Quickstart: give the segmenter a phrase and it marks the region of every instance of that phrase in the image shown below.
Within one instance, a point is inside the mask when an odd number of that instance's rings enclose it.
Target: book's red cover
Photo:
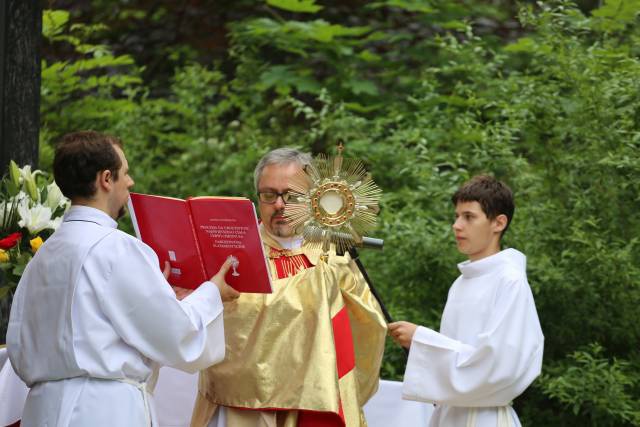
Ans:
[[[211,276],[215,274],[229,256],[233,256],[237,261],[235,268],[231,268],[225,278],[227,283],[240,292],[265,293],[272,293],[270,279],[259,231],[255,207],[249,199],[239,198],[197,197],[188,199],[195,228],[195,233],[199,244],[206,273]]]
[[[169,261],[171,265],[171,273],[168,280],[171,285],[185,288],[194,289],[212,276],[207,276],[202,263],[191,222],[188,205],[184,200],[159,196],[130,193],[129,210],[137,237],[154,249],[160,261],[160,268],[163,269],[165,261]]]
[[[185,200],[167,197],[130,193],[129,208],[137,236],[155,251],[163,268],[165,260],[170,261],[172,271],[168,281],[171,285],[194,289],[217,273],[220,267],[229,256],[233,256],[237,261],[235,268],[231,268],[225,277],[226,282],[240,292],[265,293],[272,292],[270,277],[259,232],[254,205],[249,199],[239,198],[198,197]]]

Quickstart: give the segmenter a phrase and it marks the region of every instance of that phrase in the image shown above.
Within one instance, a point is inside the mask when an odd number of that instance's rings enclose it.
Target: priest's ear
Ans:
[[[504,230],[505,230],[508,223],[508,219],[507,215],[503,214],[498,214],[496,218],[492,220],[492,230],[494,233],[498,233],[502,235]]]

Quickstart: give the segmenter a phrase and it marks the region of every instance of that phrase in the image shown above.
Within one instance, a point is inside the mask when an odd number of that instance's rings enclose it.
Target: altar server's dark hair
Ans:
[[[96,194],[95,180],[98,173],[109,169],[116,181],[118,178],[118,172],[122,165],[120,158],[113,146],[117,144],[122,150],[123,144],[118,138],[93,131],[79,131],[64,135],[56,147],[53,168],[55,181],[65,196],[72,200],[77,197],[86,198],[91,198]]]
[[[452,197],[452,201],[454,206],[461,202],[478,202],[486,216],[490,219],[494,219],[499,215],[504,214],[507,218],[507,223],[501,234],[501,238],[507,230],[514,214],[515,208],[513,194],[510,188],[504,183],[489,175],[478,175],[469,180],[458,189]]]

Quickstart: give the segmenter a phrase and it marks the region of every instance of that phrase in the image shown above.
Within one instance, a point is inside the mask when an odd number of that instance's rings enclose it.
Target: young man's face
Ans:
[[[125,208],[129,197],[129,189],[135,184],[129,173],[129,168],[127,160],[121,148],[115,145],[113,146],[121,161],[121,166],[118,172],[118,178],[113,181],[113,189],[111,201],[111,215],[115,220],[123,216],[125,212]]]
[[[473,261],[481,259],[494,254],[500,251],[500,234],[506,224],[506,215],[499,215],[496,219],[490,220],[483,211],[481,205],[476,201],[469,202],[458,202],[455,209],[455,221],[452,226],[456,239],[458,250],[462,253],[468,256],[469,260]]]
[[[262,171],[261,175],[258,182],[258,193],[264,193],[268,192],[275,193],[284,193],[288,191],[290,179],[300,171],[301,167],[296,163],[291,163],[282,165],[274,164],[266,166]],[[274,203],[268,203],[259,201],[259,211],[262,222],[267,231],[276,236],[283,237],[289,237],[293,235],[293,230],[283,216],[285,203],[282,197],[278,196]]]

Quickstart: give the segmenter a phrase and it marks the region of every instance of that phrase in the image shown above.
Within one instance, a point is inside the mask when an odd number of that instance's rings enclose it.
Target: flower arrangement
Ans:
[[[12,160],[9,166],[9,174],[0,181],[0,300],[15,289],[22,274],[27,264],[42,244],[58,227],[62,221],[62,217],[70,205],[70,201],[63,196],[59,188],[53,180],[48,178],[47,174],[39,170],[32,171],[30,164],[21,168]]]

